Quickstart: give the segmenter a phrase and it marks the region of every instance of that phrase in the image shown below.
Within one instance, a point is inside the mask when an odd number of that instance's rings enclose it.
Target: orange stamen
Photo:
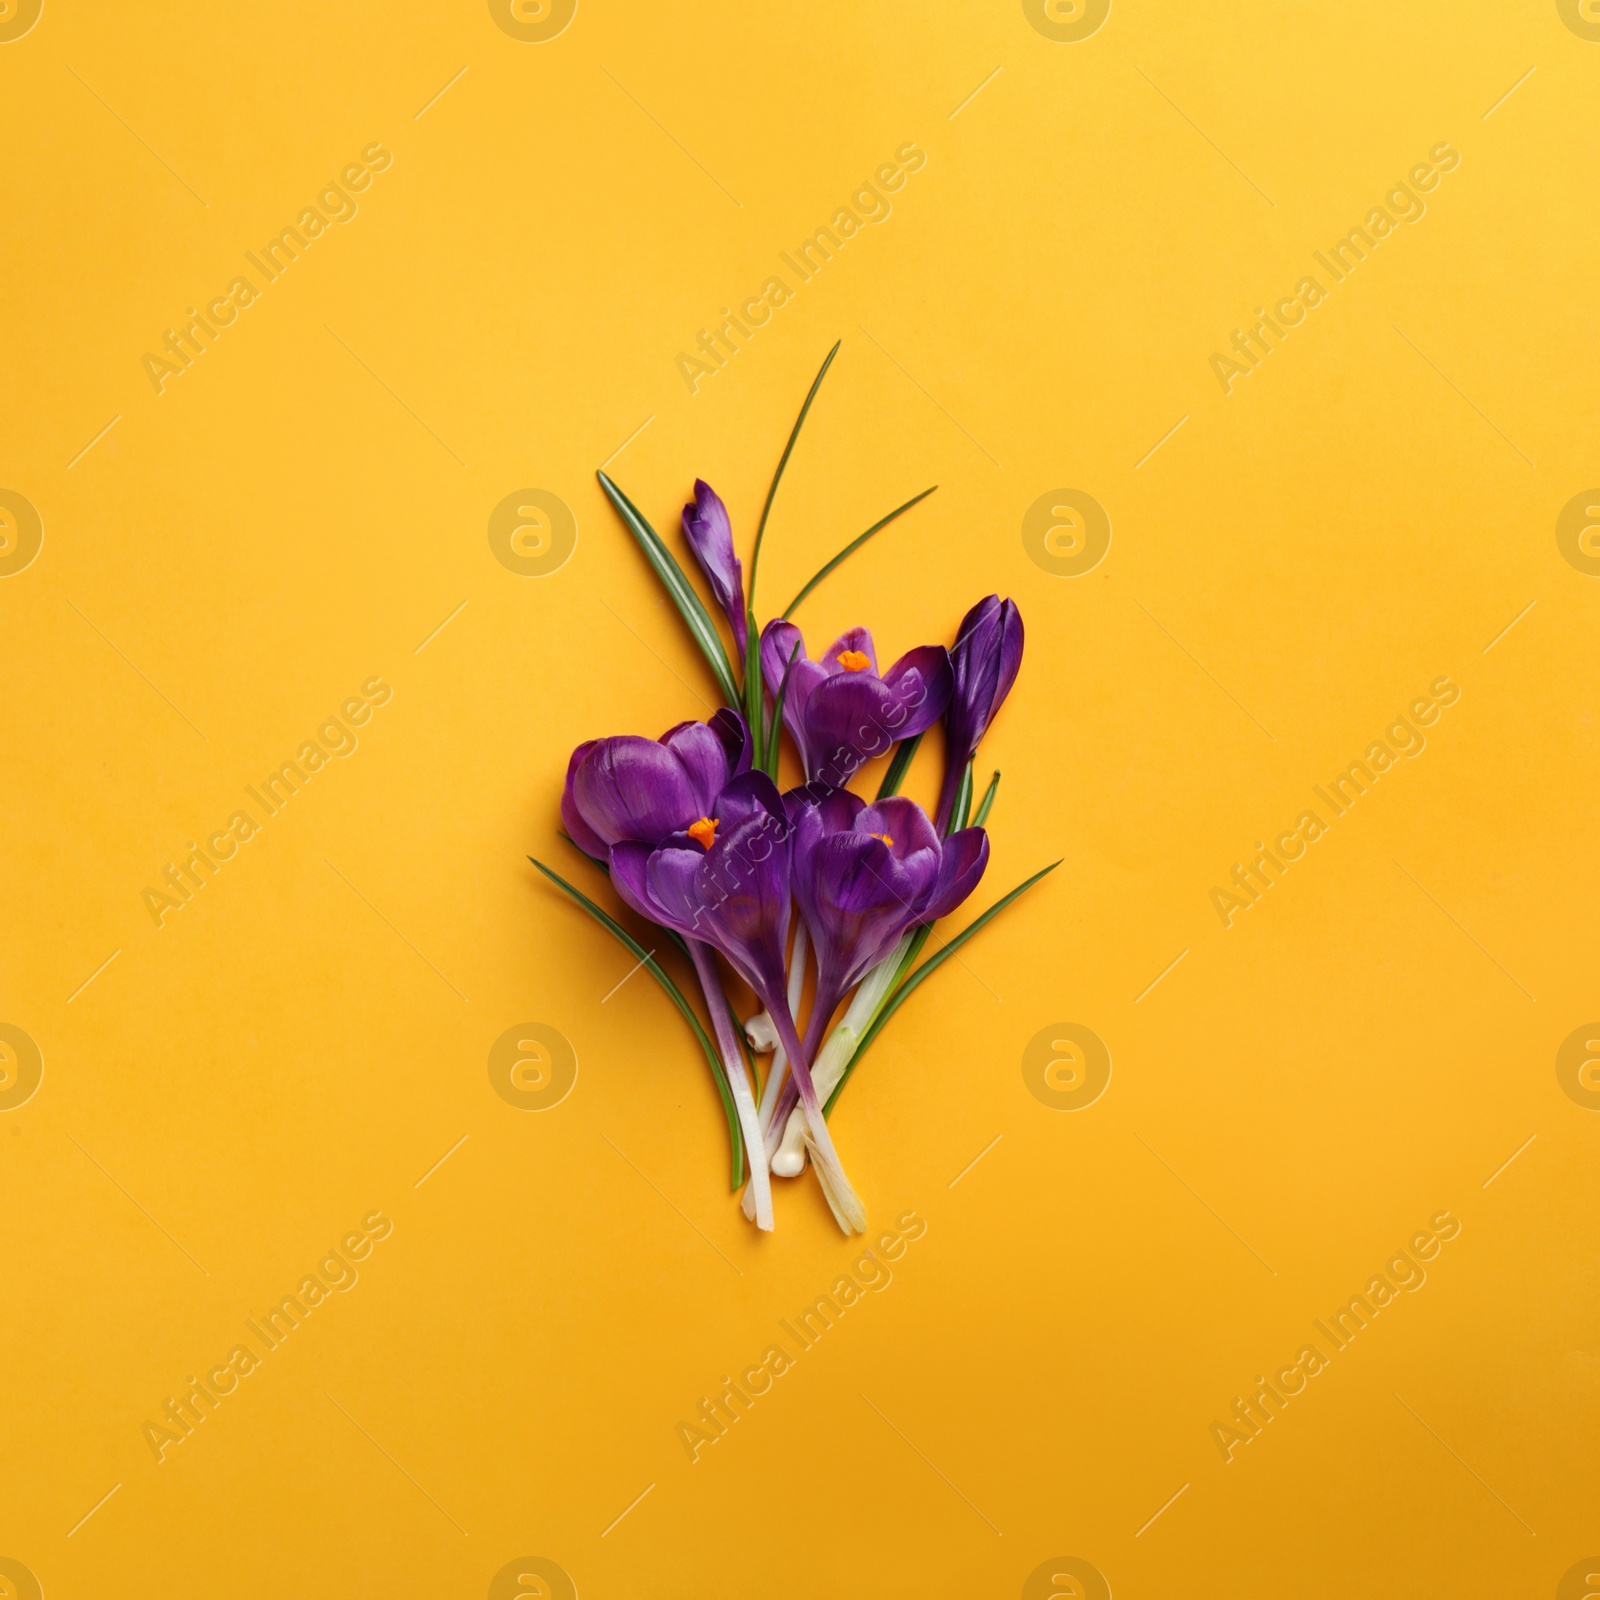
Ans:
[[[892,847],[894,842],[891,836],[884,834],[872,834],[871,836],[881,841],[888,847]]]
[[[835,658],[844,671],[853,673],[865,670],[870,666],[870,658],[864,653],[859,651],[846,649]]]
[[[716,820],[709,817],[702,817],[690,825],[687,830],[688,835],[701,845],[708,853],[713,845],[718,824]]]

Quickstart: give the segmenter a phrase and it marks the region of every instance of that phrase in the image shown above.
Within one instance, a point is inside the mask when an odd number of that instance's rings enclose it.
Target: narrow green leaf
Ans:
[[[896,747],[895,753],[883,778],[876,796],[878,800],[898,794],[913,761],[923,736],[919,734],[909,739],[900,741]]]
[[[753,611],[757,571],[765,529],[776,492],[799,433],[823,379],[842,342],[837,340],[818,371],[800,411],[772,480],[759,523],[751,560],[747,595],[748,603]]]
[[[781,720],[783,707],[792,672],[802,645],[797,643],[791,653],[774,702],[774,707],[767,740],[767,772],[775,781],[777,776],[782,726]]]
[[[925,924],[915,930],[911,943],[896,975],[896,986],[913,967],[922,950],[928,942],[932,932],[932,924]]]
[[[712,1073],[728,1123],[732,1157],[731,1188],[737,1190],[743,1182],[744,1164],[743,1142],[737,1113],[722,1065],[713,1044],[696,1014],[674,981],[656,962],[651,954],[602,908],[548,866],[530,856],[531,862],[629,950],[651,974],[680,1011],[698,1039]]]
[[[671,552],[648,522],[628,498],[604,472],[596,473],[601,486],[660,579],[709,665],[728,704],[737,707],[740,700],[731,665],[721,637],[704,605]]]
[[[788,605],[782,614],[786,620],[814,588],[849,556],[895,519],[935,491],[936,485],[925,490],[890,513],[846,546],[817,572]]]
[[[997,769],[993,774],[989,784],[973,817],[970,826],[984,826],[996,797],[1001,775]]]
[[[744,686],[746,701],[746,719],[752,741],[752,766],[764,768],[765,746],[763,738],[762,708],[763,704],[763,684],[760,666],[758,630],[753,610],[747,610],[747,644],[744,668]]]
[[[971,809],[973,789],[973,762],[969,760],[964,771],[946,831],[947,836],[966,827]]]
[[[863,1037],[824,1109],[824,1115],[830,1113],[838,1097],[869,1047],[890,1018],[910,994],[950,956],[1011,903],[1061,864],[1059,860],[1040,871],[1009,892],[942,947],[900,984],[881,1010]],[[915,946],[907,958],[907,967],[915,955]]]

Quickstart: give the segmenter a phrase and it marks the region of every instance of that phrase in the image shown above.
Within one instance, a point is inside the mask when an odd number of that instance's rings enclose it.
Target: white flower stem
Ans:
[[[822,1112],[792,1017],[781,993],[769,997],[769,1007],[787,1049],[808,1132],[807,1147],[827,1201],[842,1230],[848,1233],[865,1231],[865,1209],[852,1187],[839,1159]]]
[[[787,1055],[780,1041],[774,1048],[762,1094],[758,1117],[758,1128],[768,1131],[758,1139],[763,1158],[769,1156],[776,1141],[776,1130],[770,1128],[774,1113],[786,1077]],[[798,1008],[803,991],[808,950],[808,933],[803,919],[797,918],[789,970],[787,976],[789,1009],[792,1016]],[[752,1218],[756,1215],[752,1183],[747,1185],[743,1202],[744,1215]],[[769,1013],[763,1012],[769,1023],[771,1018]]]
[[[774,1224],[767,1154],[753,1094],[734,1028],[734,1024],[710,948],[696,938],[686,941],[710,1012],[741,1129],[750,1175],[746,1193],[751,1200],[754,1219],[759,1229],[772,1232]]]

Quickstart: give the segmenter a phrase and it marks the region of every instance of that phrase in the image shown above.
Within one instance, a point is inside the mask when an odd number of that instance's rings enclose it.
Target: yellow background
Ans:
[[[6,912],[0,1018],[39,1043],[43,1084],[0,1120],[4,1500],[0,1544],[50,1595],[484,1595],[505,1564],[540,1555],[594,1595],[1015,1595],[1053,1556],[1093,1563],[1117,1596],[1545,1594],[1595,1549],[1597,1116],[1560,1090],[1555,1051],[1596,1014],[1597,580],[1560,557],[1554,519],[1592,483],[1600,50],[1545,0],[1513,4],[1131,4],[1077,43],[1047,39],[1016,4],[666,8],[584,1],[558,38],[519,43],[483,5],[98,8],[48,0],[36,27],[0,47],[6,222],[0,484],[39,508],[43,551],[0,586]],[[885,657],[951,632],[980,594],[1014,595],[1029,629],[1022,677],[978,763],[1004,768],[984,902],[1057,855],[1061,870],[964,950],[892,1023],[838,1108],[834,1132],[876,1225],[914,1208],[928,1232],[729,1435],[690,1464],[674,1428],[855,1259],[809,1180],[780,1185],[776,1235],[758,1238],[726,1191],[726,1134],[698,1052],[654,986],[620,950],[536,877],[524,855],[563,859],[554,805],[573,743],[705,715],[715,691],[592,476],[602,461],[665,532],[699,473],[719,487],[745,546],[798,399],[831,342],[844,341],[778,497],[758,599],[765,616],[848,538],[929,482],[940,490],[828,581],[799,613],[814,646],[865,620]],[[1442,673],[1463,692],[1407,761],[1226,931],[1208,893]],[[375,674],[395,692],[329,769],[158,931],[140,893]],[[1462,164],[1286,344],[1225,396],[1207,360],[1443,140]],[[1463,1231],[1264,1434],[1223,1463],[1209,1428],[1443,1208]],[[158,1465],[140,1429],[375,1208],[395,1226],[338,1294]],[[140,359],[375,140],[395,158],[332,231],[158,396]],[[929,159],[865,232],[693,395],[674,360],[908,140]],[[1063,486],[1095,496],[1115,528],[1107,559],[1077,579],[1041,571],[1020,538],[1026,508]],[[488,1048],[524,1021],[561,1030],[580,1061],[574,1092],[537,1116],[494,1094]],[[1063,1115],[1028,1093],[1023,1046],[1064,1021],[1104,1038],[1115,1072],[1097,1104]],[[580,529],[571,561],[532,579],[494,560],[488,514],[524,486],[560,496]],[[937,783],[932,740],[911,791]]]

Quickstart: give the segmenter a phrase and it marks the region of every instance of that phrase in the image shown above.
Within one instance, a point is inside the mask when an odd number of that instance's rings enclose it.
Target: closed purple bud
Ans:
[[[963,774],[1016,679],[1023,653],[1024,635],[1022,620],[1014,602],[992,595],[979,602],[965,615],[949,655],[952,683],[946,720],[946,767],[936,820],[941,830],[948,826]]]
[[[695,503],[684,507],[682,514],[683,532],[697,563],[711,587],[716,600],[730,623],[740,659],[744,658],[747,647],[747,624],[741,565],[735,554],[730,519],[724,503],[711,487],[698,478],[695,483]]]

